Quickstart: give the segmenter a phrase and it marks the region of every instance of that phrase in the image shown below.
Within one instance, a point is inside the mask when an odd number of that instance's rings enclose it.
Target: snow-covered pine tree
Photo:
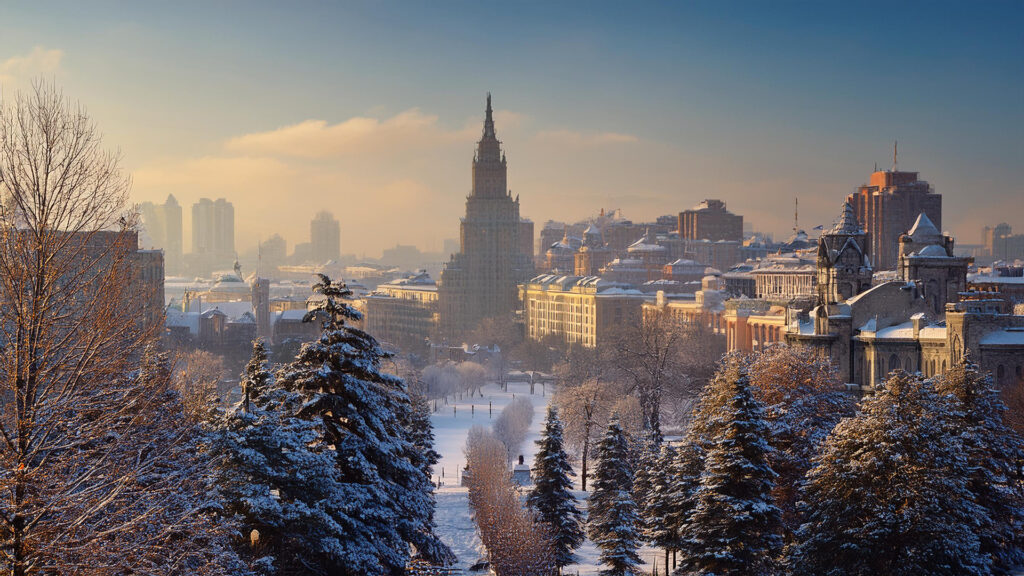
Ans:
[[[677,457],[677,451],[671,444],[663,443],[652,468],[650,488],[647,492],[647,498],[642,507],[642,513],[645,532],[645,540],[655,547],[663,549],[665,553],[665,575],[669,572],[669,552],[678,549],[678,532],[670,525],[669,518],[674,509],[671,501],[672,491],[674,480],[673,471]]]
[[[638,532],[642,540],[646,542],[651,542],[650,533],[654,528],[649,521],[651,515],[648,509],[651,498],[652,488],[660,471],[658,467],[661,448],[661,435],[648,428],[642,432],[639,441],[633,451],[634,471],[633,499],[636,504],[639,518]]]
[[[778,474],[773,494],[782,514],[784,533],[787,543],[792,540],[792,534],[803,521],[796,508],[799,497],[798,488],[824,440],[840,420],[854,414],[856,401],[853,395],[846,392],[830,359],[809,348],[795,348],[780,344],[771,346],[744,359],[747,366],[753,395],[764,407],[764,418],[768,424],[770,432],[767,439],[771,447],[769,462],[773,470]]]
[[[436,565],[448,566],[457,560],[451,550],[434,535],[435,526],[434,519],[435,503],[432,479],[433,467],[440,461],[440,454],[434,450],[434,437],[430,415],[430,406],[426,397],[420,394],[410,394],[410,408],[406,415],[407,420],[404,425],[408,440],[413,450],[410,454],[411,461],[423,473],[419,490],[428,492],[430,501],[427,517],[419,519],[420,526],[412,542],[417,548],[417,559]]]
[[[323,430],[320,422],[298,417],[295,413],[305,404],[302,395],[277,387],[266,365],[266,353],[262,340],[253,342],[252,356],[243,375],[243,401],[214,420],[210,436],[211,454],[215,459],[224,514],[240,524],[239,550],[261,574],[335,574],[337,568],[353,561],[367,569],[380,569],[375,558],[359,558],[360,547],[352,541],[373,536],[372,529],[359,518],[359,506],[372,504],[367,494],[338,482],[334,454],[323,440]]]
[[[1003,416],[1006,411],[989,373],[983,373],[968,357],[936,379],[936,391],[951,402],[969,469],[968,487],[975,499],[987,512],[988,522],[977,527],[981,552],[991,558],[993,574],[1010,574],[1011,569],[1024,565],[1024,497],[1020,464],[1024,459],[1024,449],[1021,438],[1010,428],[1004,424]]]
[[[724,386],[716,392],[728,398],[718,416],[707,424],[711,441],[707,448],[705,464],[695,496],[695,506],[683,532],[689,554],[683,557],[678,574],[754,576],[772,573],[776,558],[781,549],[781,523],[778,508],[774,505],[771,494],[775,474],[768,464],[767,426],[763,419],[761,406],[752,396],[745,370],[741,366],[733,380],[718,379]]]
[[[862,401],[858,415],[841,421],[826,440],[814,467],[809,471],[804,486],[803,512],[807,521],[796,532],[797,541],[788,558],[791,573],[797,576],[864,576],[881,574],[948,575],[978,575],[990,573],[989,559],[980,552],[975,528],[988,522],[984,509],[977,505],[968,487],[970,468],[954,415],[934,390],[933,382],[896,370],[876,392]]]
[[[408,439],[421,455],[422,460],[420,464],[421,469],[428,478],[432,477],[433,468],[440,460],[440,455],[434,448],[434,435],[430,418],[430,403],[424,395],[412,392],[410,399],[409,421],[405,424],[409,435]]]
[[[599,573],[603,576],[633,576],[640,562],[637,552],[640,544],[637,529],[639,520],[632,496],[633,475],[627,439],[620,425],[618,415],[613,413],[605,434],[597,446],[598,461],[593,479],[593,487],[590,497],[587,523],[589,536],[600,549],[600,561],[606,567]]]
[[[536,442],[539,448],[534,460],[534,486],[527,496],[527,502],[537,513],[538,520],[546,524],[555,550],[555,561],[558,569],[578,561],[574,552],[584,541],[581,514],[575,497],[572,493],[572,483],[570,479],[574,474],[564,449],[562,425],[555,405],[549,405],[545,425],[540,439]]]
[[[335,573],[343,575],[391,573],[404,569],[409,557],[408,544],[414,545],[420,553],[437,555],[441,561],[452,558],[450,551],[430,532],[433,504],[432,485],[419,467],[420,460],[404,425],[409,419],[410,403],[403,380],[380,370],[381,360],[388,356],[372,336],[361,330],[346,325],[344,321],[359,319],[361,314],[345,302],[352,290],[322,274],[312,289],[322,297],[315,308],[306,315],[306,321],[321,320],[323,329],[320,339],[304,345],[295,359],[282,374],[282,383],[285,389],[299,392],[306,399],[299,415],[322,423],[325,442],[335,450],[337,481],[363,495],[355,501],[367,500],[352,511],[369,528],[369,536],[354,533],[346,543],[352,554],[351,562],[338,568]]]

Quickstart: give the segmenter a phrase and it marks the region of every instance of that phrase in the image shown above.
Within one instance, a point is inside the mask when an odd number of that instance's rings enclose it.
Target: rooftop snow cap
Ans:
[[[841,215],[832,228],[832,233],[850,235],[861,234],[862,230],[855,217],[853,209],[849,202],[844,202]]]
[[[908,234],[915,243],[926,244],[936,244],[942,242],[942,235],[924,212],[920,213]]]

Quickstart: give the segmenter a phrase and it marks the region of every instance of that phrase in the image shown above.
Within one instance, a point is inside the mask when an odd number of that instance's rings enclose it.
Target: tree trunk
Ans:
[[[586,492],[587,476],[587,465],[589,449],[589,425],[587,428],[587,435],[584,440],[582,455],[581,477],[582,483],[582,490]]]

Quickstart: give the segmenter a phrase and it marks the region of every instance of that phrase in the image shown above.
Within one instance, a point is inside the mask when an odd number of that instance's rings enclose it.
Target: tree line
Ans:
[[[828,360],[808,351],[778,346],[747,356],[727,355],[700,395],[689,426],[680,441],[665,442],[648,428],[637,435],[624,430],[616,414],[611,415],[596,446],[596,462],[585,516],[572,493],[570,458],[564,449],[557,409],[552,407],[534,466],[538,483],[526,499],[543,529],[538,535],[553,551],[544,570],[522,574],[551,574],[576,561],[572,554],[582,541],[581,526],[600,550],[603,575],[620,576],[639,574],[638,551],[642,543],[664,550],[664,558],[651,567],[661,575],[745,575],[1008,574],[1024,563],[1024,473],[1024,446],[1019,435],[1003,420],[1007,412],[990,377],[966,358],[944,375],[930,379],[900,371],[893,372],[879,389],[859,401],[842,390]]]

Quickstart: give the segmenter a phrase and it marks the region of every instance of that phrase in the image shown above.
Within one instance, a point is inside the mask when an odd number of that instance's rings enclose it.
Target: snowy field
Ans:
[[[432,414],[436,449],[442,457],[435,471],[435,482],[440,481],[442,485],[437,492],[437,506],[435,518],[439,535],[452,549],[458,557],[457,567],[467,569],[485,554],[469,509],[466,489],[459,486],[461,471],[465,464],[464,447],[467,434],[472,426],[478,424],[489,427],[514,397],[529,397],[534,406],[534,415],[529,434],[520,451],[531,466],[536,450],[535,441],[539,438],[553,386],[536,385],[535,394],[531,395],[529,383],[509,383],[507,392],[503,392],[497,384],[488,384],[482,388],[482,395],[446,404],[438,400],[437,411]],[[595,575],[599,572],[597,548],[588,539],[577,552],[582,560],[581,564],[566,567],[562,572],[567,575]],[[643,561],[650,562],[659,554],[654,550],[645,548],[639,552]],[[577,497],[585,509],[586,493],[576,492]],[[645,564],[641,571],[649,575],[652,566]],[[490,401],[493,413],[487,412]],[[663,574],[663,566],[659,566],[659,574]]]

